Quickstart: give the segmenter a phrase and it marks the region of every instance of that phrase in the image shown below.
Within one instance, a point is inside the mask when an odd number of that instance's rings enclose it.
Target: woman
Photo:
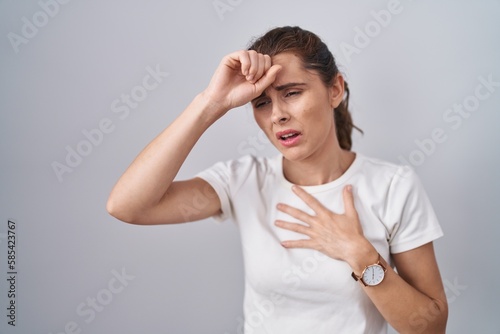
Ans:
[[[248,333],[386,333],[388,322],[401,333],[444,333],[447,319],[447,303],[432,243],[442,232],[428,199],[417,177],[410,168],[370,158],[351,151],[351,134],[353,126],[348,109],[349,90],[327,46],[315,35],[298,27],[281,27],[270,31],[255,41],[248,50],[234,52],[223,58],[207,88],[199,94],[177,119],[144,149],[116,184],[108,201],[107,210],[118,219],[135,224],[171,224],[208,218],[233,219],[240,228],[245,264],[245,329]],[[175,176],[192,148],[205,130],[228,111],[249,102],[253,105],[255,120],[280,153],[276,158],[243,157],[237,160],[217,164],[187,181],[174,181]]]

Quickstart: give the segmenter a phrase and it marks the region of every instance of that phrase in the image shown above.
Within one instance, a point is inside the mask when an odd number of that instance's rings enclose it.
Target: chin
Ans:
[[[296,149],[291,148],[293,149],[279,150],[286,160],[287,160],[295,162],[301,161],[309,157],[311,155],[309,154],[305,154],[307,153],[302,150]]]

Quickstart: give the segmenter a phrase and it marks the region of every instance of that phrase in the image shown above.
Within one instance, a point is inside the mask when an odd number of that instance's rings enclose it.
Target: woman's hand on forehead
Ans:
[[[233,108],[238,107],[247,103],[261,95],[264,90],[274,82],[277,74],[281,69],[281,65],[272,65],[270,56],[258,53],[252,50],[240,50],[227,55],[223,58],[215,72],[208,86],[203,93],[210,101],[213,104],[220,106],[220,112],[224,113]]]

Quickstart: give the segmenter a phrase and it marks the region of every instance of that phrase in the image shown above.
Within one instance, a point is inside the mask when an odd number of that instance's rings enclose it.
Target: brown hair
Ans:
[[[272,29],[262,36],[251,42],[248,50],[254,50],[260,53],[273,56],[283,52],[292,52],[301,58],[305,68],[316,71],[319,75],[324,84],[328,87],[332,86],[335,78],[339,71],[332,54],[326,45],[318,36],[311,32],[298,27],[286,26]],[[364,132],[353,124],[351,115],[348,108],[350,92],[347,82],[344,82],[345,96],[337,108],[334,109],[334,119],[336,127],[336,133],[341,148],[347,150],[351,150],[352,144],[352,129],[355,128],[362,133]]]

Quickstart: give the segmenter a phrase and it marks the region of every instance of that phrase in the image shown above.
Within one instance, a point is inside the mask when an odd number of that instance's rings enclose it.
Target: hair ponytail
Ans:
[[[351,150],[352,146],[352,133],[353,127],[361,133],[363,133],[363,131],[353,124],[352,118],[349,109],[349,103],[350,91],[348,85],[346,81],[344,81],[344,86],[345,96],[344,98],[337,108],[334,109],[334,117],[336,128],[336,132],[338,141],[341,148],[347,150]]]

